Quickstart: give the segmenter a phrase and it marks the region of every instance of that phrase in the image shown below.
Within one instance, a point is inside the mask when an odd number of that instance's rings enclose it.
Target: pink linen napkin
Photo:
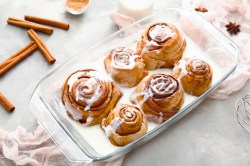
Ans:
[[[135,22],[136,22],[135,19],[128,16],[114,11],[110,11],[109,14],[110,19],[120,28],[118,29],[122,29],[126,27]],[[141,25],[139,24],[135,24],[137,25],[130,27],[132,28],[126,28],[128,29],[124,30],[124,34],[122,35],[128,35],[141,28]]]
[[[238,91],[243,88],[243,87],[250,77],[250,17],[250,9],[249,5],[246,0],[212,0],[214,1],[208,0],[183,0],[183,6],[186,7],[196,9],[194,8],[202,7],[206,8],[209,12],[200,13],[205,19],[214,25],[218,28],[228,36],[236,43],[239,48],[240,53],[239,56],[238,65],[235,71],[221,84],[219,86],[208,98],[214,99],[218,99],[220,100],[229,98],[231,94]],[[226,29],[225,25],[230,22],[235,22],[240,25],[241,32],[236,35],[229,35]]]
[[[0,166],[14,166],[18,165],[33,166],[118,166],[122,165],[123,158],[118,159],[112,162],[94,163],[87,164],[81,163],[73,163],[68,160],[59,148],[55,145],[53,141],[50,137],[46,132],[42,126],[38,126],[34,134],[27,132],[23,127],[19,127],[13,132],[9,133],[5,131],[0,129]]]

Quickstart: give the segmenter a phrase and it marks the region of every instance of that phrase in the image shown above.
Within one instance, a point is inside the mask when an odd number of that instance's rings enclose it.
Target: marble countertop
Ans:
[[[94,0],[89,9],[84,15],[74,16],[66,12],[63,5],[63,0],[20,0],[16,1],[0,0],[0,18],[1,22],[0,27],[0,61],[5,59],[30,42],[25,29],[19,28],[7,24],[6,19],[11,16],[21,18],[26,14],[41,16],[69,22],[71,26],[69,31],[59,29],[55,29],[53,35],[39,34],[51,50],[57,59],[57,62],[53,65],[49,65],[38,50],[0,78],[0,90],[15,104],[16,110],[12,113],[8,113],[0,106],[0,128],[9,131],[15,130],[17,126],[22,126],[32,132],[37,126],[37,121],[30,112],[28,106],[30,97],[36,85],[43,76],[83,50],[115,32],[118,29],[108,17],[108,11],[115,10],[115,0]],[[234,121],[233,113],[235,101],[240,97],[250,93],[250,82],[243,89],[230,97],[230,99],[222,101],[207,100],[194,109],[192,112],[153,140],[140,147],[127,155],[124,161],[124,166],[137,165],[188,165],[192,166],[196,165],[213,166],[231,165],[250,166],[250,135],[239,128]],[[162,0],[156,0],[155,6],[155,10],[159,10],[166,7],[175,6],[179,6],[181,1],[170,0],[166,1]]]

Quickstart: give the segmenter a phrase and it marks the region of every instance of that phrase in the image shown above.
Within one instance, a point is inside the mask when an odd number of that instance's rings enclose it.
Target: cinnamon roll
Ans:
[[[184,50],[186,45],[186,41],[178,30],[175,26],[168,23],[160,22],[161,23],[156,23],[150,26],[142,36],[140,40],[137,44],[137,51],[139,55],[143,58],[147,68],[150,70],[160,68],[172,68],[177,61],[181,59]]]
[[[165,74],[154,74],[144,78],[139,84],[135,90],[131,97],[131,99],[134,103],[139,104],[147,116],[148,120],[151,120],[157,123],[161,123],[165,121],[171,117],[176,113],[177,113],[183,104],[184,100],[184,94],[181,86],[179,82],[173,77],[169,75]]]
[[[133,105],[121,104],[113,109],[106,118],[103,119],[102,123],[102,127],[109,139],[111,143],[117,146],[123,146],[128,144],[146,134],[148,128],[147,126],[147,122],[146,117],[142,111],[137,106]]]
[[[208,63],[203,60],[194,57],[190,58],[185,58],[181,60],[177,63],[176,64],[173,70],[173,76],[180,79],[184,90],[188,93],[195,96],[199,96],[205,92],[211,85],[213,72],[211,67]]]
[[[144,62],[142,58],[136,54],[133,50],[125,48],[126,47],[122,47],[112,50],[109,54],[104,61],[105,68],[108,73],[111,74],[112,77],[115,81],[123,86],[130,87],[132,87],[138,84],[148,73]]]
[[[62,88],[62,100],[65,106],[68,116],[73,119],[85,125],[90,126],[101,123],[102,119],[107,116],[110,110],[114,108],[121,96],[121,93],[118,88],[116,84],[109,79],[107,75],[98,71],[90,69],[86,69],[84,70],[79,70],[71,74],[67,79],[64,84]]]

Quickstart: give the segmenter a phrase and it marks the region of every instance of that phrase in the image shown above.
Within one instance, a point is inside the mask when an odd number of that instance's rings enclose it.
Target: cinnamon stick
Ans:
[[[51,34],[53,33],[53,29],[49,27],[35,23],[28,21],[15,18],[9,17],[11,18],[8,18],[7,22],[10,24],[18,26],[27,28],[31,29],[35,29],[36,30],[47,34]]]
[[[5,109],[5,110],[9,112],[13,112],[15,110],[15,106],[3,95],[4,94],[0,92],[0,105],[2,105]]]
[[[31,42],[26,46],[13,55],[9,58],[4,61],[0,64],[0,76],[1,76],[11,69],[17,64],[20,62],[29,55],[37,49],[37,46],[33,41]]]
[[[56,27],[67,30],[69,29],[69,24],[64,22],[57,21],[44,18],[33,16],[29,15],[25,15],[25,20],[37,23],[48,25]]]
[[[56,60],[52,55],[52,53],[50,51],[41,39],[33,29],[28,30],[27,32],[29,36],[37,45],[39,49],[45,58],[48,62],[49,64],[53,64]]]
[[[13,59],[22,53],[30,47],[36,43],[33,41],[30,42],[30,43],[21,49],[11,56],[2,62],[0,64],[0,69],[1,69],[5,66],[11,62],[12,62]]]

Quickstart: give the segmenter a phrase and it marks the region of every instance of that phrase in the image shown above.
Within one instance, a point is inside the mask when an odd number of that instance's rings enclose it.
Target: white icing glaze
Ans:
[[[132,51],[133,50],[129,50],[125,48],[119,48],[121,49],[117,49],[113,51],[111,55],[112,55],[111,66],[115,68],[127,69],[131,69],[130,70],[134,68],[136,63],[136,59],[141,57],[138,57],[140,56],[134,54]],[[117,57],[118,55],[118,59]]]
[[[158,38],[162,37],[163,36],[165,37],[161,40],[164,40],[170,37],[172,37],[176,34],[175,33],[172,29],[165,25],[155,25],[149,33],[149,35],[152,39],[153,40],[159,40]]]
[[[148,100],[148,98],[152,97],[153,95],[152,91],[150,90],[146,91],[140,93],[136,93],[134,91],[130,97],[130,98],[132,101],[136,101],[136,104],[137,102],[139,106],[143,106],[141,105]],[[140,96],[143,96],[143,99],[140,101],[136,100],[138,99],[136,98]]]
[[[85,101],[87,104],[87,105],[84,109],[85,111],[89,110],[93,103],[99,98],[101,89],[99,85],[97,83],[96,79],[92,77],[92,78],[87,79],[86,84],[85,83],[86,88],[82,89],[80,89],[80,88],[82,84],[82,83],[79,84],[76,89],[76,101],[81,100],[81,101]],[[94,88],[94,93],[90,96],[84,97],[84,95],[90,91],[92,91]],[[99,86],[94,87],[92,87],[96,85],[96,83]]]
[[[137,115],[135,114],[140,111],[136,108],[132,107],[127,107],[125,111],[125,114],[127,118],[131,118]]]
[[[163,122],[163,113],[161,112],[159,113],[160,115],[159,119],[158,117],[158,122],[161,123]]]
[[[94,117],[89,116],[86,120],[87,123],[91,122],[94,118]]]
[[[152,40],[151,41],[147,41],[142,51],[142,53],[144,53],[148,51],[150,51],[150,48],[153,46],[157,46],[155,47],[160,46],[159,44]],[[156,51],[158,53],[160,53],[161,49],[161,48],[153,50]]]
[[[176,35],[175,31],[172,30],[172,29],[165,25],[156,25],[151,28],[153,29],[148,32],[150,37],[151,37],[151,40],[147,41],[146,42],[146,43],[143,49],[142,48],[142,53],[143,53],[147,52],[151,50],[150,48],[153,46],[157,47],[162,46],[158,44],[157,41],[158,40],[162,37],[164,37],[165,38],[161,39],[163,41],[174,36],[175,35]],[[161,48],[156,48],[158,49],[154,49],[152,50],[159,54],[161,52]]]
[[[179,75],[178,79],[180,79],[184,76],[188,74],[188,73],[187,69],[186,71],[187,61],[182,59],[180,60],[179,61],[176,65],[173,70],[173,73],[175,73],[180,71],[180,75]]]
[[[73,85],[78,79],[78,78],[84,74],[86,73],[84,72],[76,72],[75,74],[71,75],[71,76],[68,80],[69,92],[71,92]]]
[[[147,119],[154,122],[158,124],[161,124],[163,121],[163,113],[162,112],[158,113],[161,115],[159,116],[158,116],[151,114],[146,114]]]
[[[200,72],[204,71],[208,71],[208,66],[205,61],[204,61],[200,59],[195,58],[192,63],[192,68],[196,71]],[[206,67],[204,70],[204,65]]]
[[[97,83],[96,79],[92,77],[93,78],[89,78],[86,82],[86,86],[85,84],[86,88],[82,89],[83,94],[84,93],[88,93],[92,90],[94,85]]]
[[[87,71],[89,72],[83,71],[85,72],[81,71],[79,71],[70,76],[70,78],[69,78],[67,83],[68,83],[69,88],[69,92],[71,92],[73,84],[77,81],[80,76],[85,75],[85,74],[96,78],[103,81],[108,81],[110,80],[108,76],[104,73],[97,71]]]
[[[100,85],[98,84],[97,84],[97,80],[105,81],[109,81],[109,79],[107,75],[98,71],[91,71],[85,72],[79,71],[71,76],[68,80],[69,92],[71,92],[74,84],[78,79],[79,77],[83,75],[88,75],[92,77],[88,78],[86,82],[85,83],[85,88],[81,89],[82,83],[79,83],[79,84],[75,90],[76,90],[76,101],[80,101],[79,100],[83,101],[87,103],[87,106],[83,109],[86,111],[88,111],[91,107],[94,102],[100,97],[101,89]],[[87,95],[87,97],[83,97],[86,95],[83,95],[93,90],[94,88],[94,91],[92,95],[91,96]],[[92,87],[96,85],[98,85],[99,86],[94,87]]]
[[[126,111],[125,113],[126,117],[132,117],[132,116],[131,112]]]
[[[152,40],[150,42],[149,40],[146,44],[146,46],[147,48],[153,45],[154,46],[161,46],[159,44]]]
[[[177,63],[173,69],[173,73],[176,73],[180,72],[180,74],[178,78],[179,79],[180,79],[186,75],[191,71],[187,71],[186,67],[187,67],[188,63],[189,65],[190,63],[193,59],[195,59],[192,63],[192,65],[191,63],[193,69],[199,72],[206,70],[205,71],[209,70],[208,69],[208,68],[207,64],[205,69],[199,67],[207,63],[203,61],[203,60],[195,58],[196,57],[192,57],[187,59],[182,59]]]
[[[94,92],[93,96],[92,96],[89,98],[85,98],[85,103],[86,101],[87,105],[84,110],[86,111],[89,110],[93,103],[99,98],[101,89],[100,86],[97,86],[95,91]]]
[[[105,127],[103,127],[104,130],[107,137],[109,137],[111,134],[116,132],[116,131],[119,127],[124,121],[124,120],[118,117],[115,117],[111,122],[110,124]]]
[[[157,88],[162,89],[163,88],[165,83],[163,82],[159,82],[157,85],[157,87],[152,85],[154,84],[153,83],[157,81],[166,78],[162,76],[155,79],[152,79],[150,82],[150,88],[149,88],[145,91],[139,93],[133,92],[131,96],[130,97],[131,101],[135,101],[139,106],[143,106],[141,105],[148,100],[148,99],[154,95],[154,93],[152,92],[154,91],[158,93],[164,93],[176,86],[177,86],[177,82],[176,81],[172,81],[170,85],[165,88],[164,91],[159,92]],[[144,98],[140,101],[139,100],[138,102],[137,97],[141,96]],[[153,89],[153,91],[151,90]]]
[[[137,93],[134,91],[130,96],[130,100],[133,101],[134,101],[141,107],[143,103],[147,101],[148,98],[153,96],[153,95],[152,91],[150,91],[146,90],[148,91],[143,91],[139,93]],[[138,102],[137,97],[140,97],[141,95],[143,98],[140,102],[139,100]],[[147,79],[150,77],[148,76],[147,76],[143,79]],[[145,85],[145,81],[142,86],[144,87]]]
[[[67,111],[71,114],[73,119],[75,120],[79,120],[82,119],[82,114],[81,114],[73,109],[66,101],[65,103],[65,107]]]
[[[155,78],[157,79],[152,79],[150,83],[150,86],[149,91],[151,91],[151,89],[156,92],[159,93],[164,93],[169,91],[169,89],[171,89],[176,86],[177,86],[177,82],[175,81],[171,81],[171,83],[162,91],[157,90],[159,89],[163,89],[166,83],[165,84],[164,79],[166,79],[166,78],[162,76],[160,77]],[[154,82],[159,82],[156,84],[154,84]],[[153,94],[153,92],[150,93]]]

